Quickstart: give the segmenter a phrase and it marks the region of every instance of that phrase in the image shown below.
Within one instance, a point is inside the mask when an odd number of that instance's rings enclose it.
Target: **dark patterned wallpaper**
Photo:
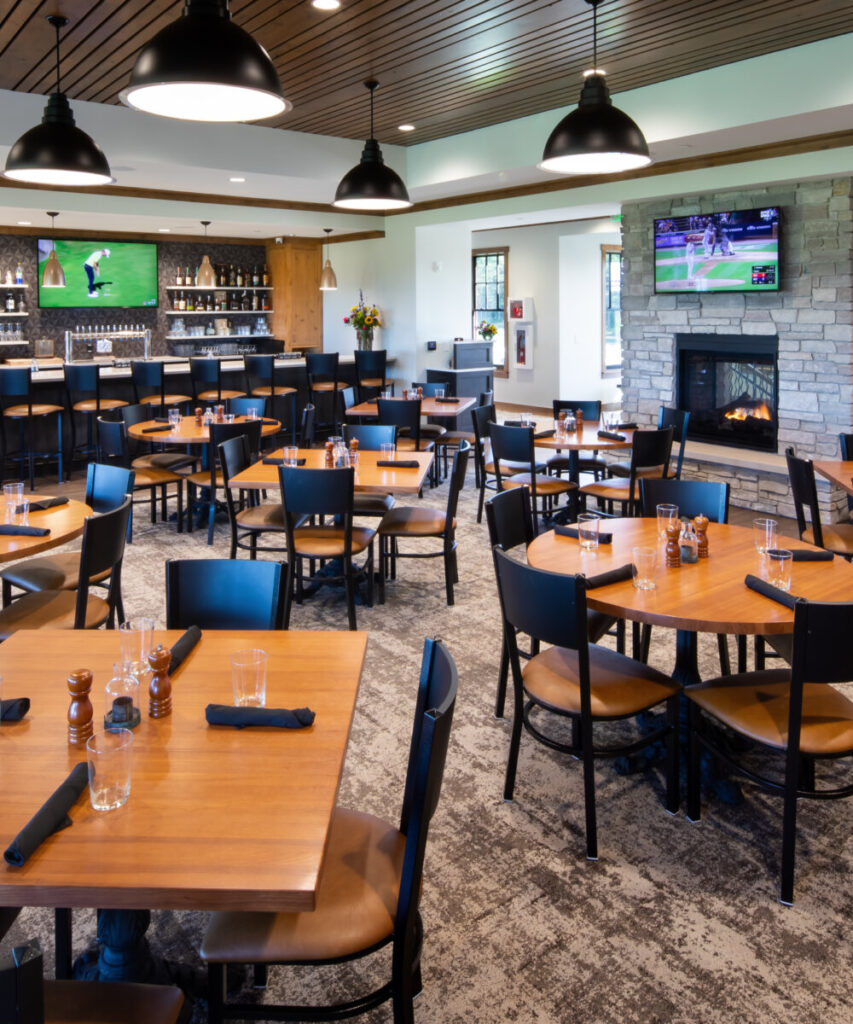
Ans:
[[[36,236],[0,235],[0,299],[5,309],[6,292],[3,287],[7,270],[11,271],[13,281],[17,262],[22,263],[24,282],[30,286],[25,292],[13,291],[16,300],[23,293],[27,317],[17,321],[13,318],[0,318],[0,336],[18,321],[22,325],[24,341],[20,347],[2,346],[0,357],[33,355],[33,339],[47,337],[53,338],[55,354],[62,357],[64,353],[64,331],[80,326],[98,328],[122,325],[139,325],[152,330],[152,354],[161,355],[171,352],[170,343],[164,339],[170,328],[164,310],[172,307],[165,286],[174,284],[177,266],[190,266],[193,271],[201,262],[202,255],[207,252],[213,264],[239,264],[250,269],[256,264],[262,266],[266,258],[265,247],[260,245],[228,245],[197,243],[157,242],[158,254],[159,303],[158,309],[146,308],[122,309],[39,309],[36,282],[37,261]],[[113,352],[118,358],[142,355],[142,343],[123,342],[120,351],[117,346]]]

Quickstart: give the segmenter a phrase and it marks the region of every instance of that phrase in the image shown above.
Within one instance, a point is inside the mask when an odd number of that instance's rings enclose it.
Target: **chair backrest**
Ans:
[[[424,397],[435,397],[438,390],[447,391],[447,385],[443,382],[420,382],[414,381],[411,386],[414,389],[420,388]]]
[[[268,386],[273,383],[274,371],[274,354],[245,354],[244,359],[244,367],[251,388],[259,386]]]
[[[85,502],[97,513],[109,512],[121,505],[127,495],[131,495],[133,491],[135,474],[133,470],[120,466],[101,463],[90,463],[87,468],[87,476]]]
[[[488,391],[480,392],[478,403],[479,406],[492,405],[494,401],[494,393],[493,389]]]
[[[673,427],[668,427],[656,430],[636,430],[633,435],[631,464],[632,470],[661,466],[665,469],[668,465],[673,441]]]
[[[689,411],[661,406],[659,409],[658,428],[673,427],[673,441],[679,445],[675,474],[669,474],[680,481],[690,415]]]
[[[281,628],[284,598],[282,583],[282,566],[279,562],[227,559],[166,560],[166,624],[168,629],[185,629],[194,624],[202,629],[267,630]]]
[[[162,400],[165,387],[164,364],[158,360],[132,360],[131,365],[131,374],[135,400],[138,404],[141,392],[159,392]]]
[[[427,639],[424,645],[401,815],[400,829],[406,839],[395,919],[395,959],[399,957],[406,966],[415,962],[420,946],[417,922],[425,852],[430,822],[436,809],[440,795],[458,686],[458,674],[454,659],[441,641]]]
[[[280,466],[279,474],[286,523],[295,523],[304,516],[319,515],[353,517],[354,473],[352,467],[331,469],[323,468],[299,468]]]
[[[0,408],[4,409],[10,405],[20,403],[21,398],[25,400],[29,407],[29,415],[32,415],[31,372],[29,367],[5,367],[0,367]]]
[[[236,474],[250,466],[252,461],[252,456],[248,436],[244,433],[229,438],[219,443],[217,447],[219,464],[222,470],[225,485],[227,490],[229,480]],[[254,490],[248,493],[254,494]]]
[[[344,409],[347,410],[356,404],[356,398],[355,387],[349,386],[341,389],[341,395]]]
[[[449,536],[453,531],[453,522],[457,513],[459,493],[464,486],[471,446],[467,440],[460,439],[457,450],[454,456],[449,483],[448,500],[446,510],[446,530]]]
[[[119,411],[122,420],[128,428],[137,424],[152,419],[152,413],[151,406],[139,403],[120,407]]]
[[[119,506],[110,511],[87,518],[84,524],[76,598],[75,629],[85,628],[89,581],[94,575],[110,571],[108,602],[112,620],[120,588],[121,564],[124,552],[132,503],[132,499],[128,494]]]
[[[485,441],[489,439],[489,423],[496,420],[496,411],[494,405],[490,403],[481,405],[471,410],[473,430],[475,437],[475,460],[483,460],[484,448]]]
[[[242,436],[246,437],[251,453],[255,454],[259,452],[260,446],[262,425],[260,420],[237,423],[211,423],[209,431],[209,466],[211,474],[211,486],[215,488],[215,477],[219,445],[230,439]]]
[[[396,427],[392,424],[356,424],[344,423],[343,428],[343,439],[347,443],[354,438],[358,440],[360,449],[367,451],[380,451],[382,443],[395,443]]]
[[[853,460],[853,434],[841,433],[839,435],[841,458],[845,461]]]
[[[531,511],[529,489],[524,485],[496,493],[485,505],[491,547],[499,545],[505,552],[523,544],[525,547],[532,542],[535,536]]]
[[[236,415],[247,416],[250,410],[254,410],[259,417],[264,417],[266,408],[266,398],[262,396],[254,397],[235,397],[227,398],[225,402],[226,408],[226,412],[235,414]]]
[[[309,403],[304,406],[302,416],[300,435],[300,442],[303,448],[309,448],[313,447],[315,439],[314,427],[315,421],[315,406]]]
[[[99,365],[95,363],[64,363],[63,368],[64,382],[70,402],[77,401],[79,396],[83,394],[99,396],[99,386],[100,380]]]
[[[124,420],[111,421],[99,416],[97,420],[98,428],[98,440],[101,457],[116,460],[122,466],[129,467],[129,457],[127,433],[127,427]]]
[[[657,504],[673,504],[678,506],[680,516],[692,518],[703,513],[712,522],[725,524],[728,520],[728,512],[730,489],[728,482],[722,482],[648,478],[641,478],[639,482],[641,514],[645,516],[655,516]]]
[[[420,450],[420,431],[421,401],[417,399],[398,400],[378,398],[377,402],[378,422],[382,425],[394,425],[398,431],[402,428],[407,429],[410,436],[414,439],[416,448]]]
[[[384,385],[386,378],[387,350],[354,350],[354,357],[356,378],[359,383],[365,379],[381,379]]]
[[[808,507],[811,527],[813,534],[813,542],[816,546],[823,547],[823,537],[813,464],[811,460],[802,459],[796,456],[793,447],[788,447],[785,452],[789,478],[794,502],[799,535],[801,538],[808,525],[805,515],[805,508]]]
[[[534,445],[534,428],[503,425],[490,421],[488,427],[495,467],[499,471],[499,462],[503,461],[527,463],[532,469]]]
[[[338,375],[339,354],[335,352],[331,353],[324,353],[308,352],[306,356],[306,370],[309,382],[309,387],[318,382],[333,382],[337,383]]]
[[[214,385],[217,391],[217,399],[221,399],[221,363],[219,359],[207,357],[195,357],[190,359],[190,374],[193,391],[193,397],[196,401],[201,386],[208,385]]]
[[[582,409],[582,414],[585,420],[600,420],[602,403],[600,400],[578,400],[580,401],[558,399],[552,401],[553,413],[553,418],[557,419],[560,412],[573,412],[578,409]]]

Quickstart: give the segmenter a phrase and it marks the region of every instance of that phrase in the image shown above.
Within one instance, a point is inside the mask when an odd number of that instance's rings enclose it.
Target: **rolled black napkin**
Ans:
[[[165,424],[161,425],[143,428],[141,433],[147,434],[159,432],[167,432],[172,430],[171,424]]]
[[[239,729],[252,726],[286,728],[303,728],[314,724],[315,713],[308,708],[289,709],[279,708],[269,708],[208,704],[205,711],[206,719],[209,725],[233,726]]]
[[[831,561],[834,559],[834,555],[831,551],[819,550],[797,549],[792,549],[792,562],[814,562]]]
[[[599,437],[616,441],[624,441],[627,439],[625,435],[614,431],[602,430],[598,430],[597,435]]]
[[[638,424],[635,422],[622,422],[614,425],[614,429],[628,429],[633,430],[638,429]]]
[[[580,538],[576,527],[556,524],[554,527],[555,534],[576,539]],[[600,544],[612,544],[612,534],[599,532],[598,539]]]
[[[0,721],[12,722],[21,720],[26,714],[30,707],[30,698],[22,697],[24,698],[11,698],[0,701]]]
[[[376,465],[377,467],[388,468],[419,468],[420,464],[417,460],[377,460]]]
[[[280,426],[280,421],[273,419],[261,418],[259,422],[263,425]]]
[[[441,404],[458,404],[461,400],[457,397],[436,397],[435,399],[436,403]]]
[[[15,536],[48,536],[51,531],[47,528],[9,524],[2,524],[0,527],[0,535]]]
[[[556,433],[556,429],[550,429],[537,432],[534,435],[534,439],[544,439],[554,437]]]
[[[88,762],[79,762],[68,776],[18,834],[4,852],[5,861],[12,866],[22,866],[44,841],[55,832],[73,825],[68,813],[80,797],[88,783]]]
[[[587,578],[586,583],[586,589],[593,589],[605,586],[611,584],[631,579],[633,575],[633,567],[630,563],[621,567]]]
[[[267,465],[285,465],[284,457],[274,457],[270,456],[262,459],[262,464]],[[306,464],[306,458],[301,458],[296,461],[297,466],[302,466]]]
[[[502,424],[505,426],[520,427],[529,425],[523,423],[519,420],[507,420]]]
[[[747,587],[793,610],[798,597],[793,595],[774,586],[766,581],[759,578],[752,574],[747,574],[744,582]]]
[[[156,416],[152,418],[155,423],[159,423],[166,424],[171,422],[167,416]]]
[[[176,671],[192,651],[201,639],[202,635],[201,631],[198,626],[193,625],[187,629],[171,648],[171,658],[168,671],[170,675]]]
[[[20,505],[16,507],[16,514],[22,514],[28,507],[30,512],[46,510],[53,507],[61,506],[68,503],[69,499],[67,496],[56,496],[58,497],[46,498],[36,501],[32,501],[27,505]]]

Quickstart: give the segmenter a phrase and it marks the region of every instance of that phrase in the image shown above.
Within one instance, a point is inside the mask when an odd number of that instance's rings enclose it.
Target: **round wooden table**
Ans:
[[[83,531],[85,519],[92,515],[92,509],[85,503],[71,499],[66,504],[42,511],[31,511],[29,517],[29,526],[50,529],[50,534],[43,536],[16,536],[0,535],[0,563],[14,560],[59,546],[81,535]],[[35,501],[43,500],[49,496],[40,494],[30,496],[30,500]]]
[[[209,444],[209,429],[205,425],[197,426],[193,416],[184,416],[176,429],[165,429],[147,433],[146,428],[157,427],[169,427],[169,424],[158,423],[154,420],[143,421],[128,428],[128,436],[136,440],[157,443],[187,445]],[[264,420],[261,430],[262,437],[275,435],[281,428],[279,420]],[[249,422],[249,418],[245,416],[235,416],[233,423]]]
[[[600,422],[584,420],[581,429],[559,436],[535,437],[535,445],[538,450],[544,448],[569,452],[569,477],[574,483],[578,483],[579,475],[579,452],[583,450],[623,450],[632,448],[634,430],[625,429],[611,431],[624,436],[624,440],[598,437],[598,431],[603,428]]]
[[[696,632],[731,634],[785,634],[793,631],[793,611],[745,587],[744,579],[748,572],[761,577],[761,558],[755,549],[752,528],[711,523],[708,530],[709,558],[673,569],[665,567],[665,542],[658,538],[656,518],[628,518],[601,521],[602,532],[612,532],[613,543],[599,546],[596,552],[582,552],[577,540],[547,532],[536,538],[528,548],[528,561],[534,567],[556,572],[593,575],[631,563],[634,546],[657,547],[656,590],[638,591],[630,580],[587,591],[588,607],[619,617],[678,630],[676,664],[672,676],[686,686],[699,682]],[[844,601],[853,598],[853,565],[838,557],[830,562],[802,562],[793,564],[791,594],[821,601]],[[780,538],[780,547],[815,550],[812,546],[790,538]]]

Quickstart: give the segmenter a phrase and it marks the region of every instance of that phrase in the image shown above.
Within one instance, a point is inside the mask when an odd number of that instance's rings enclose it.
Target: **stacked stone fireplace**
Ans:
[[[623,411],[643,425],[656,425],[659,406],[680,404],[684,389],[684,358],[679,372],[679,340],[682,352],[731,348],[756,354],[755,367],[765,366],[769,350],[776,374],[775,438],[748,420],[757,396],[748,394],[749,374],[742,371],[736,379],[744,386],[712,401],[707,387],[703,400],[717,409],[731,403],[739,419],[734,430],[723,425],[723,437],[696,436],[695,425],[707,426],[708,416],[693,413],[694,439],[689,441],[684,476],[729,481],[734,505],[791,516],[793,511],[783,454],[793,444],[798,454],[811,458],[839,458],[839,432],[853,432],[853,282],[851,275],[851,245],[853,241],[853,207],[850,177],[631,204],[623,206]],[[781,210],[780,291],[776,293],[654,294],[653,219],[777,205]],[[846,498],[818,482],[825,514],[835,520],[846,516]],[[760,369],[753,381],[757,390],[768,391]],[[712,379],[710,364],[705,367],[704,379]]]

